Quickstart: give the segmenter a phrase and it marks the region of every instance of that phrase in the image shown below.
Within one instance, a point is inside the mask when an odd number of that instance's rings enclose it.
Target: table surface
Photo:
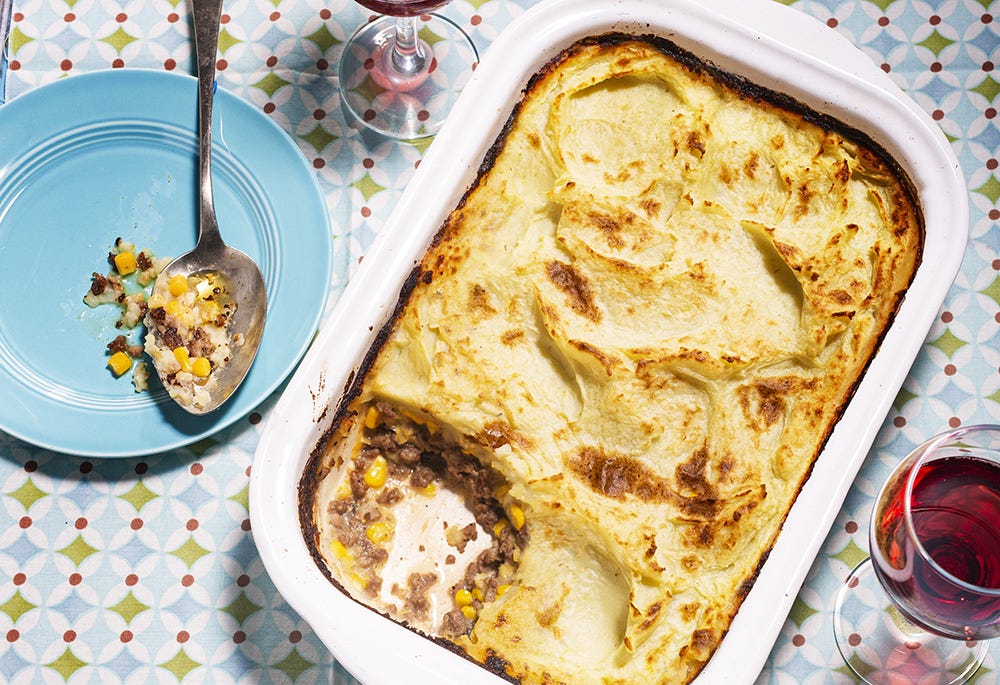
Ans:
[[[236,424],[186,448],[153,457],[102,460],[50,453],[0,432],[0,635],[0,681],[90,683],[356,683],[275,590],[254,547],[246,504],[253,452],[274,400],[273,396]],[[832,636],[831,606],[839,583],[863,556],[872,497],[894,463],[925,438],[952,426],[1000,422],[1000,126],[996,112],[1000,85],[1000,2],[949,0],[933,3],[914,0],[808,0],[784,3],[817,18],[853,42],[936,120],[952,142],[969,187],[970,240],[963,266],[797,598],[758,683],[851,683]],[[335,70],[342,42],[367,16],[352,0],[236,0],[225,3],[218,78],[220,85],[260,108],[292,137],[314,169],[329,208],[336,269],[330,288],[330,307],[386,219],[429,143],[365,140],[342,119]],[[183,1],[14,0],[6,96],[8,100],[57,79],[106,68],[149,68],[194,73],[187,7]],[[482,55],[503,27],[532,4],[531,0],[455,0],[442,11],[470,34]],[[977,683],[994,685],[1000,645],[994,643]]]

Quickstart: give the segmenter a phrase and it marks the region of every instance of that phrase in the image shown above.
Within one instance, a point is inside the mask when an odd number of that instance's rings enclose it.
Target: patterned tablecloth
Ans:
[[[159,683],[354,682],[273,587],[256,552],[248,519],[248,480],[254,451],[273,397],[234,426],[189,447],[155,457],[103,460],[51,453],[0,433],[0,682]],[[997,111],[1000,88],[1000,4],[981,0],[807,0],[785,3],[821,20],[856,44],[938,122],[951,141],[969,183],[970,243],[961,271],[787,619],[758,682],[793,683],[851,683],[832,637],[831,607],[838,583],[864,554],[872,496],[893,464],[917,443],[947,427],[1000,420],[1000,128]],[[335,71],[342,41],[367,15],[350,0],[233,0],[224,7],[218,82],[266,113],[292,137],[315,170],[329,207],[336,262],[332,303],[392,209],[429,143],[366,142],[342,120]],[[193,73],[188,6],[181,0],[13,0],[7,100],[54,80],[106,68],[148,68]],[[481,52],[531,0],[456,0],[443,11],[470,34]],[[995,644],[977,683],[994,684],[1000,645]]]

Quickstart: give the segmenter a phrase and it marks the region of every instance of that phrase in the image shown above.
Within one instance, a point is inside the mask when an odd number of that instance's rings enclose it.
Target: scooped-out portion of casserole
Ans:
[[[753,583],[794,501],[891,322],[922,256],[922,217],[908,182],[878,144],[822,114],[698,59],[661,38],[613,34],[587,38],[569,47],[533,78],[460,205],[453,210],[401,293],[398,308],[348,389],[300,481],[300,512],[306,539],[320,568],[350,597],[516,682],[585,685],[687,683],[696,676],[719,645]]]

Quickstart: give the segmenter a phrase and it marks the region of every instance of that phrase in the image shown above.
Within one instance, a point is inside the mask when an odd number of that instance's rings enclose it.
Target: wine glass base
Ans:
[[[970,681],[983,662],[988,651],[986,642],[965,641],[945,638],[927,632],[913,625],[892,605],[873,570],[870,560],[865,560],[854,569],[841,587],[834,610],[834,631],[838,648],[851,671],[864,683],[875,685],[959,685]]]
[[[457,24],[439,14],[427,14],[416,18],[418,36],[426,56],[426,68],[421,72],[405,77],[394,74],[388,64],[395,33],[396,17],[386,16],[377,18],[358,29],[345,45],[339,68],[340,85],[345,112],[356,122],[385,136],[403,139],[416,139],[431,136],[437,133],[456,99],[470,78],[478,62],[478,54],[470,38]]]

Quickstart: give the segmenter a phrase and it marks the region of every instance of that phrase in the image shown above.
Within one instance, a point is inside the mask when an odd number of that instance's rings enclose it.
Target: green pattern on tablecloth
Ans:
[[[249,471],[262,424],[274,403],[272,397],[245,420],[208,440],[157,457],[101,461],[53,454],[0,433],[0,501],[6,521],[0,533],[0,678],[9,683],[353,683],[302,619],[279,597],[254,548],[247,509]],[[941,125],[959,159],[970,189],[970,242],[964,265],[791,611],[758,682],[786,684],[853,683],[832,639],[831,610],[837,584],[864,555],[872,497],[896,460],[929,435],[953,425],[1000,421],[1000,125],[998,119],[1000,44],[1000,4],[974,0],[920,1],[803,0],[782,2],[815,17],[856,44]],[[268,2],[227,2],[220,44],[219,84],[255,105],[290,134],[316,171],[333,222],[335,261],[344,268],[334,276],[330,306],[388,216],[429,143],[369,142],[343,122],[334,74],[341,44],[368,14],[349,0],[272,0]],[[187,5],[180,0],[114,4],[72,0],[15,0],[7,91],[9,99],[54,80],[105,68],[147,68],[193,72]],[[530,0],[456,0],[443,11],[469,32],[481,53]],[[976,683],[996,685],[997,645]]]

